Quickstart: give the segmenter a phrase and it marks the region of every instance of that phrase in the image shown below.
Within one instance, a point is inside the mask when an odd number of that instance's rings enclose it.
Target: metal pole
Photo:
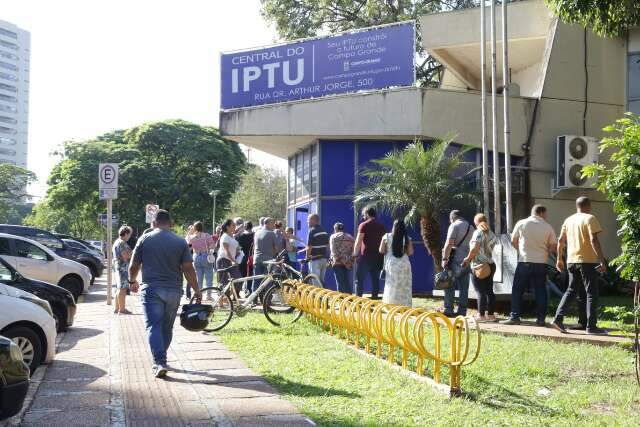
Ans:
[[[509,108],[509,91],[510,79],[509,72],[508,49],[507,14],[507,5],[508,1],[502,0],[502,27],[503,81],[503,113],[504,135],[505,169],[505,193],[506,215],[506,231],[511,234],[512,228],[512,187],[511,170],[510,147],[510,131]]]
[[[500,167],[498,145],[497,100],[497,91],[496,87],[497,75],[496,50],[496,15],[495,4],[496,0],[491,0],[491,5],[490,10],[491,14],[490,18],[491,34],[491,61],[492,73],[491,77],[492,91],[491,105],[492,109],[492,138],[493,160],[494,198],[495,234],[501,234],[501,214],[500,191]]]
[[[112,242],[112,199],[107,199],[107,306],[112,304]]]
[[[216,233],[216,225],[215,227],[216,219],[216,201],[217,193],[214,193],[213,196],[213,209],[212,222],[213,226],[212,231],[212,235]]]
[[[486,6],[486,0],[481,0],[480,7],[481,31],[481,101],[482,105],[481,110],[482,132],[482,178],[483,200],[483,211],[490,222],[490,202],[489,175],[488,166],[489,160],[487,140],[486,94],[486,18],[485,14]]]

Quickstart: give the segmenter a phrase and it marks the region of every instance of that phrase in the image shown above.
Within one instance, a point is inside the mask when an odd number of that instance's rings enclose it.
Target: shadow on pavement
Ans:
[[[66,331],[64,336],[57,349],[57,353],[61,353],[72,349],[81,341],[87,339],[92,338],[104,333],[104,331],[97,329],[92,328],[76,327],[71,327]]]

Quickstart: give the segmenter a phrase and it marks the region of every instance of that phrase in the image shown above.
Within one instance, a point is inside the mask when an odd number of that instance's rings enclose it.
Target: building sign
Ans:
[[[371,28],[329,37],[305,40],[260,49],[221,54],[221,110],[239,108],[351,92],[380,89],[395,86],[409,86],[415,83],[414,57],[415,27],[413,21]]]

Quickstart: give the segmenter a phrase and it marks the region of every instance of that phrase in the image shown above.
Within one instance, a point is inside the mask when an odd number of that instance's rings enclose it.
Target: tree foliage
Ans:
[[[21,167],[12,164],[2,163],[0,166],[0,223],[13,223],[23,215],[27,209],[25,205],[25,196],[27,196],[26,190],[28,185],[36,180],[35,174]]]
[[[422,142],[417,141],[409,145],[403,150],[390,152],[384,158],[372,161],[374,165],[360,172],[370,181],[368,185],[358,190],[355,199],[357,205],[372,204],[395,217],[404,218],[406,222],[411,224],[419,221],[421,235],[427,250],[433,258],[436,271],[441,271],[442,239],[440,229],[440,219],[443,214],[466,200],[475,200],[476,194],[469,189],[468,181],[462,178],[469,171],[471,166],[463,161],[464,150],[450,150],[451,139],[435,142],[426,148]]]
[[[579,24],[590,29],[597,34],[610,37],[623,36],[629,28],[640,25],[640,1],[636,0],[545,0],[550,9],[565,22]]]
[[[623,278],[636,281],[640,280],[640,116],[627,113],[626,117],[618,120],[614,124],[603,129],[615,135],[604,139],[600,145],[601,150],[615,150],[610,159],[610,164],[597,164],[588,166],[583,169],[584,176],[596,177],[597,187],[613,203],[619,225],[618,234],[622,243],[622,253],[614,262],[620,269],[620,273]]]
[[[118,199],[114,201],[114,212],[118,214],[120,221],[140,230],[146,227],[144,211],[146,203],[154,203],[170,211],[176,223],[181,224],[208,217],[211,210],[210,190],[219,189],[218,203],[220,213],[226,207],[245,167],[245,158],[237,144],[221,137],[216,129],[178,120],[147,123],[130,129],[111,132],[89,141],[65,143],[60,154],[62,159],[53,169],[48,180],[49,187],[45,201],[29,219],[30,223],[58,231],[74,233],[81,228],[79,223],[60,221],[56,225],[50,223],[44,210],[73,213],[81,223],[97,222],[97,215],[106,212],[105,203],[98,198],[98,163],[118,163],[120,167]]]
[[[237,190],[232,197],[230,203],[229,212],[232,217],[241,217],[245,220],[251,220],[256,224],[259,218],[265,216],[271,217],[280,220],[284,220],[286,215],[286,178],[283,172],[277,169],[269,168],[265,168],[255,165],[251,165],[241,180]]]
[[[413,20],[419,24],[418,18],[422,15],[448,10],[455,10],[476,6],[476,0],[413,0],[399,1],[377,0],[261,0],[263,17],[274,24],[279,35],[286,40],[311,37],[327,33],[343,32],[355,29],[409,20]],[[442,66],[431,57],[426,55],[420,42],[419,32],[415,35],[418,39],[417,48],[416,68],[418,81],[424,86],[437,86],[441,78]]]

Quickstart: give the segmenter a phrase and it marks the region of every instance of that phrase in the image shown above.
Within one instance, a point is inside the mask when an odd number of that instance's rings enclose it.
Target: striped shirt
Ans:
[[[311,247],[311,257],[327,257],[327,251],[329,247],[329,235],[324,228],[320,225],[314,225],[309,231],[307,242],[307,245]]]

